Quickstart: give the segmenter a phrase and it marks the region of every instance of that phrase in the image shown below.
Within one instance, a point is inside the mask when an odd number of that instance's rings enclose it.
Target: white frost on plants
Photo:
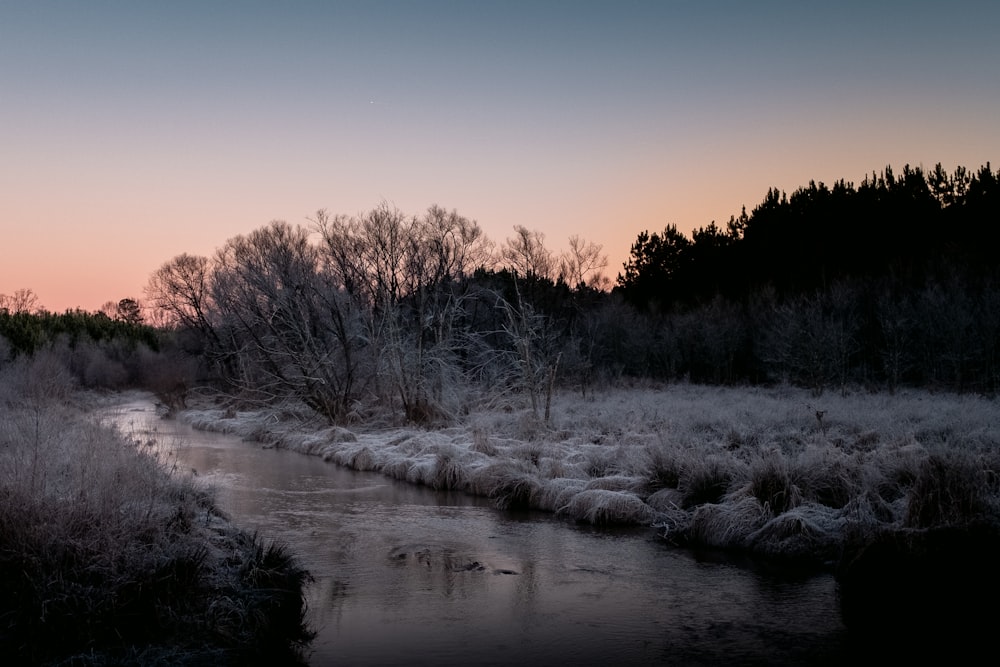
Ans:
[[[180,417],[197,428],[235,433],[245,439],[320,456],[330,462],[436,488],[461,491],[493,498],[498,507],[533,507],[593,523],[632,523],[658,526],[668,538],[721,547],[738,547],[769,555],[810,555],[826,559],[850,530],[867,532],[915,521],[915,492],[935,488],[932,462],[937,455],[994,481],[1000,468],[1000,412],[994,399],[913,391],[894,395],[858,393],[817,397],[796,388],[732,388],[674,385],[612,389],[587,395],[558,393],[547,425],[527,409],[472,412],[459,423],[436,429],[408,426],[366,428],[363,423],[330,427],[303,409],[244,411],[213,409],[188,409]],[[961,509],[997,515],[999,486],[970,478],[981,487],[967,491],[948,487]]]

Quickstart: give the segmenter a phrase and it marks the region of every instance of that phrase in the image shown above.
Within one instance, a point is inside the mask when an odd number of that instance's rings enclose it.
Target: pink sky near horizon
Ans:
[[[0,294],[31,288],[47,310],[96,309],[109,300],[138,297],[153,270],[180,253],[210,255],[228,239],[279,219],[304,225],[317,209],[356,215],[385,201],[414,216],[435,203],[476,220],[498,245],[519,225],[544,233],[549,250],[560,252],[572,234],[603,245],[613,281],[639,232],[676,224],[684,233],[757,206],[771,186],[790,192],[810,181],[860,180],[890,164],[976,168],[1000,160],[1000,89],[993,51],[1000,8],[958,2],[947,15],[930,3],[841,4],[812,9],[806,3],[564,2],[461,3],[435,2],[297,2],[280,9],[270,3],[14,3],[0,5]]]

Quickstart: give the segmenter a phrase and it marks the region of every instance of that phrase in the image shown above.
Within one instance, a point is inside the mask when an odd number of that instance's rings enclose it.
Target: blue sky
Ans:
[[[209,255],[227,239],[278,218],[301,224],[319,208],[351,215],[387,201],[414,215],[437,203],[477,220],[498,244],[518,225],[541,231],[554,252],[574,233],[605,246],[613,279],[639,231],[675,224],[684,232],[757,205],[770,186],[791,190],[812,180],[857,180],[889,164],[976,168],[1000,153],[1000,80],[995,63],[1000,6],[985,3],[635,2],[0,2],[0,228],[4,238],[0,294],[31,287],[48,309],[96,308],[108,300],[138,295],[153,269],[180,252]]]

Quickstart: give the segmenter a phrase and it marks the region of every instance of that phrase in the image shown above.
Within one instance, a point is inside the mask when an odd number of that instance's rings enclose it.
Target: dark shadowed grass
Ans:
[[[996,620],[991,610],[1000,594],[1000,570],[996,567],[1000,554],[1000,524],[993,520],[915,529],[881,530],[849,543],[836,571],[842,616],[853,635],[866,644],[874,643],[894,648],[889,656],[871,656],[874,661],[889,663],[915,657],[917,663],[962,664],[980,664],[995,645]]]
[[[904,524],[912,528],[928,528],[943,525],[961,525],[990,516],[990,488],[996,473],[983,457],[964,451],[945,450],[928,456],[920,466],[910,488]]]
[[[150,447],[86,419],[62,404],[20,392],[11,392],[0,398],[0,647],[6,664],[239,664],[269,656],[279,663],[293,661],[311,636],[304,623],[304,588],[309,576],[284,547],[236,530],[215,508],[211,494],[172,472],[168,461],[156,459]]]

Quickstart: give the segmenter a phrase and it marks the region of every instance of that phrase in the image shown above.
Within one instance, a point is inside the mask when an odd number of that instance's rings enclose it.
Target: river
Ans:
[[[316,579],[308,590],[309,622],[317,634],[307,659],[313,665],[611,665],[806,665],[839,664],[852,659],[848,633],[840,618],[833,576],[774,572],[719,556],[700,555],[667,545],[651,528],[594,528],[544,513],[496,511],[487,500],[415,486],[376,474],[352,471],[317,458],[242,441],[233,436],[197,431],[177,421],[159,419],[151,402],[136,401],[115,409],[115,421],[142,441],[154,440],[161,454],[184,475],[189,473],[215,488],[218,504],[239,526],[287,544]]]

